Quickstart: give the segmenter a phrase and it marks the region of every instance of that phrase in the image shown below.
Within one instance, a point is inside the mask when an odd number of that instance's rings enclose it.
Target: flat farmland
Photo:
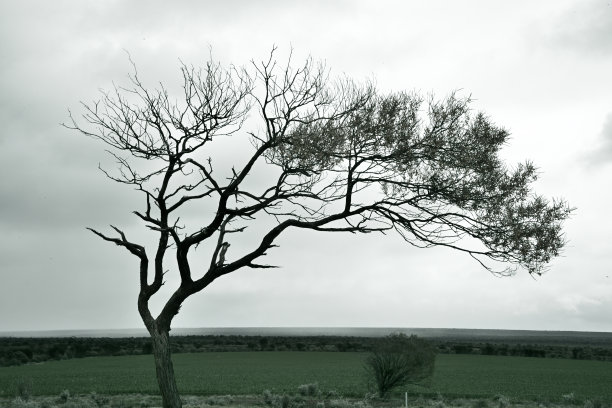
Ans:
[[[577,399],[598,398],[612,402],[612,362],[579,360],[535,358],[531,357],[486,356],[478,355],[438,355],[432,385],[433,392],[448,396],[464,396],[475,397],[501,395],[522,400],[558,400],[572,393]]]
[[[175,354],[173,358],[180,391],[184,394],[203,395],[235,395],[258,394],[267,389],[276,393],[294,393],[299,385],[317,382],[323,391],[334,390],[345,396],[361,397],[368,391],[363,365],[366,353],[312,352],[211,352]],[[451,397],[487,397],[499,395],[522,400],[562,400],[564,395],[572,394],[578,400],[597,398],[612,402],[612,363],[596,361],[495,356],[441,354],[437,356],[435,373],[429,387],[409,387],[410,392]],[[104,394],[121,394],[130,393],[157,394],[157,389],[152,355],[141,356],[97,357],[48,362],[40,364],[0,368],[0,397],[11,397],[16,395],[18,384],[28,384],[33,395],[57,395],[66,388],[73,394],[95,393]]]

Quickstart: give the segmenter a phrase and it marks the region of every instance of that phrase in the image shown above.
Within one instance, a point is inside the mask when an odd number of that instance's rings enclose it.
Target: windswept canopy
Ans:
[[[538,274],[565,244],[560,225],[570,212],[565,201],[549,201],[533,193],[530,187],[538,174],[530,162],[509,167],[498,156],[508,137],[508,132],[491,121],[486,115],[470,111],[470,99],[452,95],[442,100],[424,100],[419,94],[401,92],[381,95],[371,84],[359,85],[346,79],[331,82],[324,67],[309,60],[297,69],[279,66],[271,57],[267,62],[253,64],[250,70],[208,62],[202,70],[182,65],[183,98],[176,102],[163,86],[151,91],[142,84],[135,70],[129,88],[117,87],[92,104],[84,104],[86,122],[94,127],[82,127],[74,120],[71,126],[110,145],[119,164],[119,174],[106,174],[118,182],[136,185],[146,196],[145,210],[135,213],[150,227],[172,238],[177,248],[184,252],[216,234],[219,242],[212,258],[208,276],[218,276],[244,266],[264,266],[255,263],[283,230],[292,227],[331,231],[369,232],[395,230],[409,243],[420,247],[448,246],[468,253],[495,273],[510,273],[516,265]],[[237,136],[248,131],[254,154],[243,164],[236,163],[229,181],[213,176],[214,158],[208,157],[208,149],[220,135]],[[251,252],[218,261],[229,225],[240,231],[259,213],[275,216],[278,223]],[[218,210],[209,223],[190,233],[182,232],[176,222],[182,206],[191,200],[215,200]],[[250,190],[246,180],[256,163],[263,162],[277,167],[276,177],[261,191]],[[142,158],[157,167],[143,175],[136,171],[132,160]],[[503,270],[493,269],[486,258],[507,263]],[[250,129],[254,116],[261,122]]]
[[[469,253],[481,262],[485,257],[526,268],[530,273],[540,273],[545,265],[558,254],[564,243],[560,225],[570,212],[564,201],[549,202],[531,191],[530,186],[537,178],[535,167],[529,162],[510,168],[500,160],[499,154],[509,135],[506,130],[495,125],[484,114],[470,112],[470,100],[453,95],[442,101],[431,100],[424,106],[423,99],[417,95],[405,93],[381,95],[371,92],[361,106],[339,118],[319,120],[295,125],[280,142],[272,162],[299,176],[294,178],[296,185],[316,180],[321,189],[316,198],[326,205],[335,200],[344,204],[343,221],[347,230],[361,232],[395,230],[408,242],[417,246],[448,246]],[[316,222],[330,218],[326,213],[316,213],[303,218]],[[509,273],[514,269],[510,266],[498,273]],[[359,194],[362,190],[380,194]]]

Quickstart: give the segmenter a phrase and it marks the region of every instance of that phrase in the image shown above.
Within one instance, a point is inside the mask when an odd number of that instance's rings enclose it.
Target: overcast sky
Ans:
[[[210,52],[221,61],[241,65],[265,58],[274,44],[286,51],[293,46],[296,61],[310,55],[325,62],[335,75],[345,75],[358,80],[373,78],[381,90],[414,90],[443,97],[455,89],[475,99],[474,106],[511,131],[512,140],[502,154],[511,163],[532,159],[542,172],[535,190],[549,197],[563,197],[578,209],[566,226],[568,246],[544,276],[534,279],[523,271],[510,278],[495,278],[466,255],[446,250],[419,250],[407,246],[399,237],[326,235],[295,231],[282,237],[266,261],[283,266],[274,270],[243,270],[225,277],[186,302],[174,323],[174,327],[316,326],[434,327],[612,331],[612,84],[612,0],[536,1],[173,1],[50,1],[2,0],[0,10],[0,331],[69,329],[142,328],[136,308],[137,262],[128,252],[100,240],[84,229],[88,225],[105,231],[110,223],[131,232],[140,228],[132,211],[140,208],[140,196],[127,187],[110,182],[97,168],[105,159],[103,145],[60,126],[68,117],[68,108],[79,113],[79,101],[95,98],[99,89],[125,83],[130,66],[124,50],[129,51],[146,83],[180,83],[179,60],[196,65],[206,61]]]

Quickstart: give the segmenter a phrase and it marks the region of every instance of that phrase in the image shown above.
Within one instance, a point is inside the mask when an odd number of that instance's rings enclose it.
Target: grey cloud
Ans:
[[[612,111],[606,117],[601,131],[599,137],[599,142],[597,146],[583,158],[587,165],[592,166],[604,165],[605,164],[612,163]]]
[[[556,48],[565,49],[585,55],[590,55],[612,57],[612,3],[608,0],[591,0],[576,3],[570,8],[564,11],[548,29],[546,36],[549,44]]]

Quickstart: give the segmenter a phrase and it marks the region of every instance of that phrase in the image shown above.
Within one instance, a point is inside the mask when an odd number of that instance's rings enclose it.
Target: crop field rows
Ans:
[[[234,395],[261,394],[265,389],[277,393],[294,392],[300,384],[318,383],[321,390],[334,390],[343,396],[362,397],[368,390],[363,364],[366,353],[292,352],[213,352],[175,354],[173,359],[181,393],[195,395]],[[598,398],[612,403],[612,366],[610,362],[471,355],[438,355],[432,382],[426,386],[410,386],[408,390],[411,394],[440,395],[451,397],[488,397],[500,395],[519,400],[543,400],[558,401],[570,394],[577,399]],[[154,394],[158,393],[152,356],[137,356],[85,358],[0,368],[0,397],[16,396],[17,388],[26,384],[34,395],[57,395],[67,388],[73,395],[94,392],[100,394],[127,394],[131,393]]]

